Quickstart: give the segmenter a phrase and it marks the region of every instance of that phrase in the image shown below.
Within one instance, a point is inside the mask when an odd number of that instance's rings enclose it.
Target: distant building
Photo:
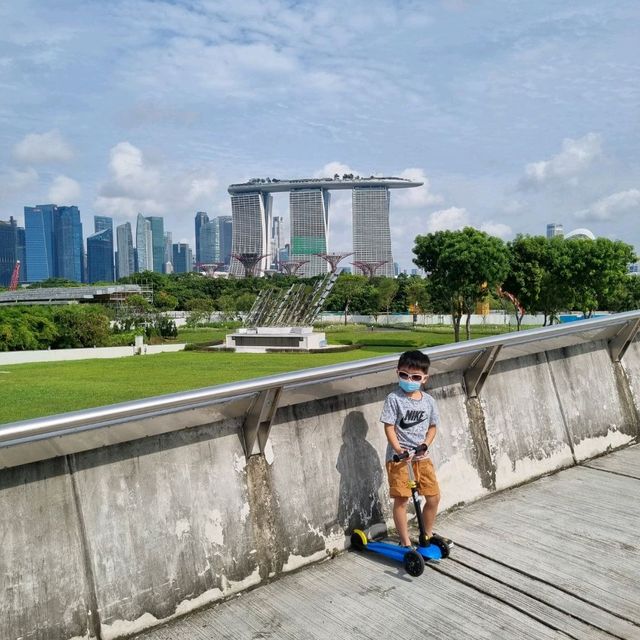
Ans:
[[[376,275],[393,277],[394,275],[389,218],[390,195],[389,188],[383,186],[361,187],[353,187],[352,196],[353,228],[353,262],[359,261],[372,263],[385,262],[375,271]]]
[[[127,222],[116,228],[117,245],[116,262],[116,277],[119,278],[127,277],[135,273],[135,255],[133,243],[131,224]]]
[[[154,216],[147,216],[146,219],[150,224],[152,240],[152,269],[154,272],[161,273],[163,272],[164,255],[164,220],[162,217]]]
[[[83,282],[84,270],[84,252],[82,224],[78,207],[74,206],[58,206],[54,216],[54,231],[56,266],[55,276],[74,281]]]
[[[330,195],[328,190],[319,188],[306,188],[304,189],[292,189],[289,194],[290,208],[291,248],[291,260],[296,261],[301,260],[305,261],[298,273],[303,277],[310,277],[325,273],[329,270],[328,262],[316,254],[327,253],[328,219],[328,214]]]
[[[272,221],[271,238],[271,250],[270,254],[271,262],[271,268],[277,271],[280,271],[280,252],[282,248],[282,227],[284,219],[280,216],[274,216]]]
[[[640,260],[639,262],[631,263],[628,268],[628,273],[631,275],[639,275],[640,273]]]
[[[564,237],[564,232],[563,225],[561,224],[551,223],[547,224],[546,231],[546,237],[549,239],[555,237]]]
[[[589,229],[583,228],[578,228],[566,234],[565,239],[582,239],[595,240],[595,235]]]
[[[200,228],[200,260],[196,260],[198,264],[212,264],[219,261],[220,248],[219,237],[219,230],[218,219],[214,219],[203,223]]]
[[[102,231],[106,229],[110,229],[113,230],[113,218],[106,216],[94,216],[94,233]]]
[[[166,232],[164,235],[164,261],[163,270],[165,274],[169,274],[173,273],[173,260],[172,237],[172,232]]]
[[[398,262],[394,262],[393,265],[394,275],[397,276],[399,275],[400,271],[400,267]]]
[[[201,232],[202,228],[205,224],[209,222],[209,218],[207,212],[197,212],[195,218],[195,235],[196,257],[196,263],[206,263],[206,261],[202,259],[201,250]]]
[[[218,231],[220,251],[218,260],[228,266],[230,265],[231,259],[233,236],[233,225],[231,216],[219,216],[216,218],[218,225]]]
[[[270,243],[269,239],[272,204],[272,193],[257,191],[231,194],[231,200],[233,219],[233,231],[232,254],[255,254],[261,258],[256,266],[255,275],[261,275],[269,267],[270,261],[268,254],[270,250]],[[241,263],[235,258],[231,258],[230,271],[233,275],[244,275],[244,269]]]
[[[187,273],[192,271],[192,251],[188,244],[184,243],[172,244],[173,250],[173,273]]]
[[[27,266],[27,282],[33,282],[41,281],[55,276],[56,265],[54,235],[54,213],[57,208],[53,203],[34,207],[24,207],[25,227],[25,250]]]
[[[153,271],[153,249],[151,225],[149,221],[140,213],[137,215],[136,230],[136,272]]]
[[[87,277],[86,279],[88,283],[104,282],[113,282],[114,278],[113,257],[113,228],[107,228],[98,231],[87,238]]]
[[[9,221],[0,221],[0,286],[5,287],[9,286],[15,265],[19,259],[21,263],[21,281],[22,279],[22,272],[26,267],[24,260],[19,248],[19,230],[22,230],[22,241],[24,244],[24,229],[18,227],[14,218],[10,217]]]

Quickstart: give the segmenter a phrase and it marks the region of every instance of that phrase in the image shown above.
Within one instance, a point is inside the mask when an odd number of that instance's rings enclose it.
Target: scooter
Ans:
[[[419,501],[417,485],[411,462],[411,452],[406,451],[402,454],[392,456],[395,462],[407,459],[409,475],[408,485],[411,491],[419,529],[419,543],[417,548],[405,547],[390,542],[369,540],[365,532],[356,528],[351,535],[351,545],[357,550],[374,552],[395,561],[401,562],[407,572],[412,576],[418,576],[423,573],[425,566],[425,560],[440,560],[448,557],[450,553],[450,544],[446,539],[435,535],[430,538],[426,536],[422,514]],[[426,451],[426,445],[420,445],[413,450],[418,455]]]

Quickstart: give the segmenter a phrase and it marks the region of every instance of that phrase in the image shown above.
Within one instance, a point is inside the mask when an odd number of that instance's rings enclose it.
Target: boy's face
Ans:
[[[398,368],[397,373],[400,380],[423,383],[424,384],[428,378],[428,374],[426,374],[420,369],[412,367],[401,367],[403,368]]]

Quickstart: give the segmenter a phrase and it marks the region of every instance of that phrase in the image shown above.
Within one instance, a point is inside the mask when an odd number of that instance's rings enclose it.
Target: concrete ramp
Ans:
[[[411,578],[395,565],[376,557],[351,551],[273,582],[218,605],[138,636],[143,640],[274,639],[334,640],[360,638],[534,639],[561,638],[640,639],[640,544],[638,534],[640,519],[640,446],[635,446],[496,495],[439,518],[439,528],[458,543],[450,560],[429,564],[421,578]]]

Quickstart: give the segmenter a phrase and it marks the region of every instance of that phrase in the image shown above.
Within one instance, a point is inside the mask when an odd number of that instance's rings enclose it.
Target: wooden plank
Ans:
[[[603,470],[628,476],[635,478],[640,479],[640,444],[612,454],[595,459],[584,463],[584,465],[590,468]]]

